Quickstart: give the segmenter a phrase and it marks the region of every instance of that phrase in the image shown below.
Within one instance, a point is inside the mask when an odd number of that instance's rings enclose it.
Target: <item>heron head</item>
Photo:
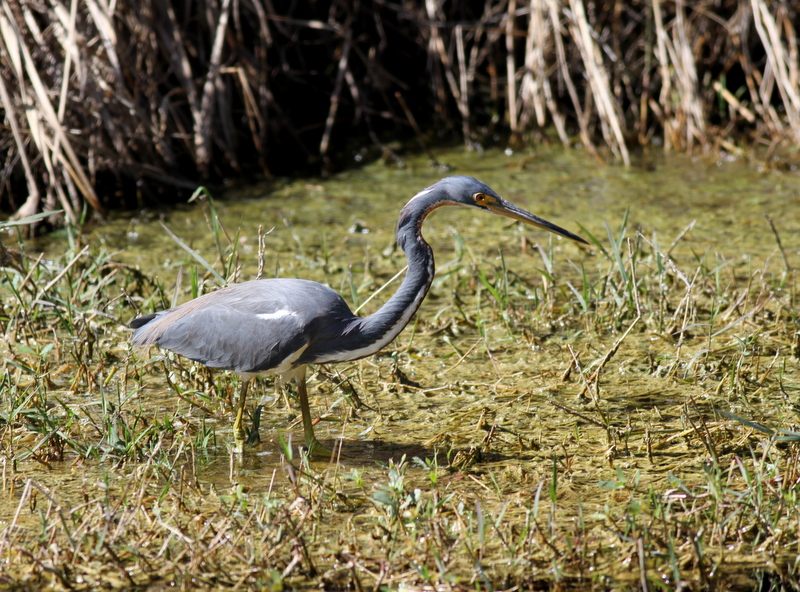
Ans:
[[[454,204],[469,207],[473,207],[522,222],[548,231],[581,243],[588,244],[585,240],[570,232],[558,226],[532,214],[502,198],[487,185],[480,181],[468,176],[454,176],[442,180],[443,187]]]
[[[450,205],[475,208],[513,219],[548,231],[580,243],[588,244],[585,240],[562,228],[530,213],[505,200],[486,184],[470,176],[451,176],[443,179],[421,191],[411,199],[401,211],[398,222],[397,235],[400,246],[405,250],[406,242],[410,237],[422,238],[420,233],[422,222],[426,216],[439,207]]]

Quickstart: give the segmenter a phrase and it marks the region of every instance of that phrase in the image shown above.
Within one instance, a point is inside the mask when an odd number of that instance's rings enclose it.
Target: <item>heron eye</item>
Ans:
[[[485,194],[481,193],[475,193],[474,197],[476,204],[480,205],[484,205],[485,204],[487,200],[487,196]]]

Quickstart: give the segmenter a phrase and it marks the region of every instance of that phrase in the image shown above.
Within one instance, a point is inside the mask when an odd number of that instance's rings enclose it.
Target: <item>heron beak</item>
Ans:
[[[586,240],[554,224],[536,216],[504,200],[497,200],[492,203],[487,203],[486,206],[491,212],[549,231],[553,233],[583,244],[589,244]]]

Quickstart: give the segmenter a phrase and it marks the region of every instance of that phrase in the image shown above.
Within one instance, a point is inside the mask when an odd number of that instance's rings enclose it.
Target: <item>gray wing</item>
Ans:
[[[318,337],[321,325],[337,324],[338,320],[352,318],[352,313],[339,295],[329,288],[315,282],[291,279],[266,279],[236,284],[202,296],[175,308],[136,319],[130,325],[136,329],[133,338],[133,345],[140,346],[155,344],[210,367],[241,372],[263,372],[277,367]]]
[[[240,372],[263,372],[276,367],[308,343],[302,322],[295,316],[291,315],[264,318],[224,306],[209,306],[179,319],[167,328],[158,340],[157,345],[213,368],[232,370]]]

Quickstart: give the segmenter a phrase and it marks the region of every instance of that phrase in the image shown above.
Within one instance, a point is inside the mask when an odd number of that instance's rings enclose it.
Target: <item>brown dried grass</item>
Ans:
[[[477,146],[498,134],[511,134],[513,146],[554,127],[562,144],[578,141],[594,152],[602,145],[627,165],[634,145],[661,144],[667,149],[692,150],[751,143],[775,148],[800,141],[800,68],[795,27],[800,2],[629,2],[586,3],[581,0],[500,0],[472,5],[369,3],[282,3],[269,0],[210,0],[202,4],[124,0],[112,4],[103,0],[26,2],[3,0],[0,4],[0,98],[6,123],[1,134],[0,204],[18,217],[60,208],[68,222],[77,223],[85,203],[95,210],[136,204],[141,195],[241,174],[337,166],[367,141],[385,151],[380,138],[413,131],[425,145],[429,140],[420,129],[458,128],[466,144]]]

